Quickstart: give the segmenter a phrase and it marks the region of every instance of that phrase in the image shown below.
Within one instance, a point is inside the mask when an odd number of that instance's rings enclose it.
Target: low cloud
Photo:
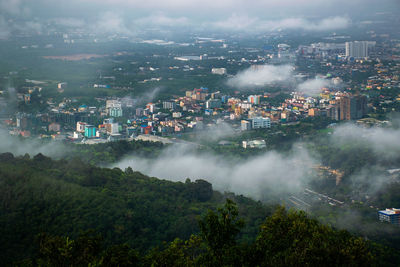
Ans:
[[[332,137],[334,142],[340,145],[346,145],[348,144],[357,145],[361,147],[366,147],[370,148],[381,157],[384,159],[387,159],[395,157],[399,157],[400,153],[400,143],[398,142],[400,135],[400,129],[386,128],[374,127],[370,128],[366,128],[359,126],[351,124],[346,124],[335,129],[335,133]]]
[[[99,16],[97,22],[92,25],[91,30],[93,32],[95,32],[99,34],[120,34],[124,35],[131,36],[135,35],[135,33],[132,29],[128,27],[122,15],[110,11],[105,13],[104,13]]]
[[[259,23],[259,19],[255,17],[250,17],[246,15],[244,15],[232,14],[228,19],[219,21],[212,23],[212,26],[218,29],[229,30],[241,31],[246,30],[253,28]]]
[[[290,18],[279,20],[263,20],[257,17],[252,17],[245,15],[240,15],[234,14],[225,20],[218,21],[210,24],[215,28],[224,30],[257,32],[262,31],[289,30],[321,31],[326,31],[342,29],[348,28],[350,26],[351,22],[349,18],[340,16],[331,17],[320,20],[312,21],[307,19],[301,18]]]
[[[294,67],[291,65],[255,65],[245,70],[240,72],[232,78],[227,81],[227,84],[231,86],[236,88],[255,87],[264,86],[274,84],[279,84],[291,82],[293,78],[293,73]]]
[[[147,17],[143,17],[134,21],[134,25],[135,24],[143,26],[151,26],[170,27],[180,27],[187,26],[191,24],[190,20],[186,17],[171,17],[166,15],[162,13],[156,13]]]
[[[11,33],[9,27],[8,23],[7,22],[4,17],[0,15],[0,40],[3,39],[8,39]]]
[[[136,97],[129,96],[125,96],[122,100],[122,102],[131,102],[133,105],[133,107],[144,107],[142,106],[154,100],[155,100],[157,95],[165,88],[162,87],[157,87],[150,89],[144,93]]]
[[[305,150],[296,150],[290,155],[283,155],[273,151],[247,160],[242,160],[235,163],[224,158],[218,157],[211,154],[199,154],[185,147],[175,145],[165,150],[157,159],[146,159],[139,157],[128,157],[115,166],[123,169],[129,166],[148,175],[175,181],[185,181],[186,178],[197,179],[204,179],[212,183],[214,188],[221,191],[229,191],[248,196],[257,199],[270,199],[272,189],[275,196],[281,193],[296,192],[300,190],[309,177],[314,161]]]
[[[315,96],[321,93],[322,89],[333,85],[332,81],[327,79],[316,77],[313,79],[309,79],[301,83],[297,86],[297,90],[311,96]]]
[[[3,13],[11,15],[27,15],[29,12],[29,10],[25,4],[22,0],[0,0],[0,13]]]
[[[83,27],[87,24],[86,23],[83,19],[74,18],[72,17],[69,17],[65,18],[56,18],[52,20],[51,21],[57,25],[64,26],[64,27],[77,28]]]
[[[41,153],[47,156],[58,158],[65,156],[68,152],[68,148],[60,142],[54,141],[48,141],[37,139],[20,139],[19,137],[11,136],[6,129],[0,128],[0,136],[2,137],[0,141],[0,153],[10,152],[17,156],[25,155],[27,153],[32,156]]]

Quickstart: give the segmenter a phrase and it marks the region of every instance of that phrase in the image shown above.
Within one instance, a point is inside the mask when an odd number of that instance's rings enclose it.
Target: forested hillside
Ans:
[[[84,163],[79,160],[54,160],[39,154],[30,159],[28,155],[16,158],[10,153],[0,154],[0,233],[1,237],[0,248],[0,259],[3,264],[31,256],[34,249],[34,243],[39,233],[45,232],[52,235],[65,235],[75,238],[82,231],[92,229],[103,236],[105,245],[128,243],[132,247],[141,252],[146,251],[153,247],[178,238],[186,239],[199,231],[198,220],[209,209],[214,209],[229,197],[238,203],[240,215],[245,219],[246,225],[240,236],[241,241],[248,242],[256,236],[259,226],[267,215],[271,214],[271,209],[247,198],[227,193],[223,194],[213,191],[211,183],[201,180],[192,182],[188,179],[185,183],[167,181],[149,177],[129,169],[125,170],[100,168]]]

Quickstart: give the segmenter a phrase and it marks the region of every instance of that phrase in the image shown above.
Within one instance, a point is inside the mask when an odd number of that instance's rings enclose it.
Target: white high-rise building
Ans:
[[[367,41],[354,41],[352,42],[347,42],[345,43],[346,53],[346,57],[349,58],[367,58],[368,56],[368,48],[369,42]]]
[[[252,119],[252,128],[254,129],[265,128],[269,128],[271,127],[271,123],[269,118],[257,117]]]

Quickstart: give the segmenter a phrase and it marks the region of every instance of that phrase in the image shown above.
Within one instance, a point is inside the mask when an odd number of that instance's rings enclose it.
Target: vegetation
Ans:
[[[216,207],[228,197],[238,202],[239,212],[246,221],[246,226],[240,234],[240,239],[247,243],[255,237],[258,228],[264,218],[271,213],[271,209],[259,203],[244,197],[226,193],[222,194],[212,190],[212,185],[203,180],[180,182],[171,182],[148,177],[129,168],[125,170],[100,168],[89,165],[77,159],[56,161],[39,154],[30,159],[28,155],[15,159],[11,153],[0,154],[0,233],[1,237],[0,248],[0,258],[2,263],[9,264],[13,261],[31,256],[34,252],[33,242],[38,233],[45,232],[51,235],[66,235],[73,239],[78,237],[81,230],[92,229],[103,236],[105,246],[127,243],[136,250],[143,252],[166,241],[172,241],[176,238],[187,239],[190,235],[199,231],[197,219],[209,209]]]
[[[244,224],[238,216],[238,209],[235,203],[228,199],[223,207],[216,212],[211,210],[199,221],[200,227],[200,233],[192,236],[185,241],[178,238],[161,248],[155,248],[142,256],[127,245],[116,245],[106,248],[102,244],[101,236],[88,232],[73,240],[68,237],[50,236],[46,234],[39,235],[38,242],[38,250],[33,259],[24,261],[24,264],[47,266],[286,266],[290,265],[299,266],[371,266],[377,263],[371,244],[344,231],[336,231],[329,227],[322,225],[315,220],[308,218],[306,214],[302,212],[287,211],[282,207],[277,208],[274,214],[265,220],[255,240],[249,244],[239,242],[237,237]]]

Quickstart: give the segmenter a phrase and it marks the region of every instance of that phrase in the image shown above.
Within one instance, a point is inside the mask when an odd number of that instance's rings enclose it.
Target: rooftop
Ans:
[[[400,209],[392,208],[393,209],[388,209],[379,211],[379,213],[385,214],[386,215],[392,215],[399,214],[400,216]]]

